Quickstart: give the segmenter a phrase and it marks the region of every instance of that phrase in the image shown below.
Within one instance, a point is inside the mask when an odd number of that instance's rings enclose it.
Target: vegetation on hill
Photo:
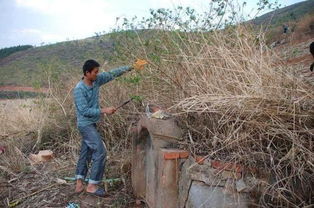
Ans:
[[[0,49],[0,59],[1,59],[10,55],[17,52],[26,50],[34,47],[30,45],[20,45],[18,46],[17,46],[5,48]]]
[[[105,37],[100,38],[94,38],[89,38],[82,40],[68,41],[29,49],[26,53],[20,56],[14,56],[14,54],[6,59],[0,60],[0,70],[2,74],[0,78],[0,85],[8,85],[31,86],[39,84],[43,85],[47,85],[47,80],[40,79],[51,67],[56,73],[71,74],[78,74],[81,70],[81,66],[86,59],[94,58],[95,59],[102,63],[109,58],[113,48],[113,43]]]
[[[41,79],[47,68],[52,67],[54,71],[71,76],[66,72],[72,72],[69,74],[79,74],[82,65],[85,60],[91,58],[98,60],[101,64],[109,62],[111,65],[120,64],[112,60],[117,60],[118,53],[114,53],[114,48],[119,42],[115,42],[111,39],[112,35],[97,35],[94,37],[81,40],[68,41],[34,48],[29,48],[26,53],[20,54],[16,53],[0,61],[0,71],[2,75],[0,78],[0,85],[20,85],[24,86],[43,85],[47,85],[47,80]],[[227,18],[225,14],[227,10],[224,2],[218,1],[216,7],[211,9],[218,11],[217,14],[213,14],[209,11],[203,14],[198,14],[191,8],[187,8],[184,12],[182,7],[180,17],[174,17],[175,13],[171,10],[161,9],[155,11],[151,11],[152,20],[156,23],[165,17],[170,15],[179,20],[174,27],[181,28],[181,31],[189,31],[198,30],[209,31],[219,28],[224,25],[233,25],[237,19],[232,16]],[[284,8],[278,10],[279,17],[274,16],[272,24],[276,24],[285,19],[280,17],[290,17],[288,12],[296,13],[298,18],[303,14],[304,15],[312,11],[313,13],[313,1],[306,1]],[[145,20],[146,22],[141,22],[141,27],[136,28],[139,30],[148,29],[158,31],[159,27]],[[281,28],[275,28],[270,31],[269,39],[272,40],[281,32]],[[268,13],[253,21],[261,24],[265,19],[270,18],[272,13]],[[122,25],[131,23],[133,20],[126,20]],[[218,19],[220,24],[213,23],[213,19]],[[236,14],[235,8],[228,10]],[[131,27],[130,30],[135,29]]]
[[[272,27],[282,26],[282,24],[290,22],[294,22],[299,20],[305,16],[308,15],[314,15],[314,1],[312,0],[309,0],[302,2],[291,5],[268,13],[260,16],[252,20],[253,23],[257,25],[268,25]]]

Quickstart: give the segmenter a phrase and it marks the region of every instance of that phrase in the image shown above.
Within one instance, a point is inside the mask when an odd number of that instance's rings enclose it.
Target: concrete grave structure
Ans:
[[[137,198],[142,199],[151,208],[185,208],[213,207],[217,208],[234,207],[242,208],[247,207],[250,203],[247,186],[243,179],[243,169],[240,165],[218,161],[205,159],[193,158],[188,151],[178,149],[179,142],[182,138],[182,132],[173,118],[165,120],[152,118],[142,117],[138,123],[133,140],[132,173],[132,184],[134,193]]]

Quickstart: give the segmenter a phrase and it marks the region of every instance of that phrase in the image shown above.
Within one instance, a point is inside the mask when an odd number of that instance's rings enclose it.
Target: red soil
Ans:
[[[31,87],[15,86],[0,86],[0,91],[17,91],[32,92],[36,92],[47,93],[48,91],[48,89],[46,88],[42,88],[38,89]]]

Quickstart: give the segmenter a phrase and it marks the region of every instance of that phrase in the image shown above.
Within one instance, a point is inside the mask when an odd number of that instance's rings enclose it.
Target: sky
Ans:
[[[149,9],[166,8],[173,8],[177,6],[189,6],[199,10],[204,10],[204,5],[212,0],[0,0],[0,48],[29,44],[38,46],[42,44],[46,44],[69,40],[80,39],[94,36],[96,32],[110,31],[115,26],[117,17],[125,17],[129,18],[134,16],[143,17],[148,16]],[[252,13],[258,0],[247,0],[248,4],[245,12]],[[303,0],[278,0],[284,6],[290,5],[299,2]]]

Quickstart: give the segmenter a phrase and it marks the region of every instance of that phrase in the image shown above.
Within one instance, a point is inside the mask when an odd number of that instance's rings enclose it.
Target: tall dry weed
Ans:
[[[260,198],[259,205],[264,206],[297,207],[313,204],[313,179],[314,149],[313,145],[314,113],[313,109],[314,99],[313,86],[294,76],[293,66],[279,66],[276,62],[278,58],[274,51],[267,47],[263,32],[256,33],[247,26],[227,26],[224,30],[206,32],[202,31],[193,31],[187,32],[163,30],[141,30],[137,32],[125,31],[112,36],[121,44],[118,48],[121,59],[130,62],[137,57],[145,57],[151,63],[147,71],[137,76],[141,78],[136,87],[127,89],[127,94],[136,93],[145,97],[145,102],[154,102],[166,107],[180,118],[182,126],[185,130],[186,147],[197,154],[204,154],[211,158],[220,159],[243,164],[247,167],[259,169],[268,172],[272,180]]]

